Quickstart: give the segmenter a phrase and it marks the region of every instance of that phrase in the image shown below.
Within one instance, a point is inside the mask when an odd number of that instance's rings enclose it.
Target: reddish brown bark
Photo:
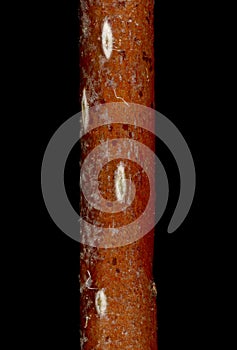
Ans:
[[[80,263],[80,315],[81,349],[86,350],[98,349],[103,350],[112,349],[157,350],[156,290],[152,274],[154,231],[152,230],[142,238],[128,245],[109,249],[92,247],[88,245],[81,244]],[[81,0],[80,5],[80,75],[81,79],[80,90],[80,100],[85,92],[89,107],[110,102],[135,103],[150,107],[154,106],[154,62],[153,39],[154,35],[153,22],[153,0],[124,1],[120,0]],[[138,164],[128,161],[123,161],[126,177],[131,177],[136,184],[136,196],[132,206],[126,214],[104,215],[87,206],[85,199],[81,196],[81,216],[92,222],[98,222],[102,225],[109,226],[112,221],[115,226],[125,225],[133,220],[144,210],[150,191],[149,183]],[[88,132],[81,140],[82,149],[81,162],[85,159],[90,151],[103,140],[118,138],[131,138],[143,143],[154,151],[154,137],[149,133],[138,127],[113,123],[110,127],[102,126],[95,131]],[[114,176],[120,160],[114,160],[101,172],[99,180],[100,190],[104,197],[110,200],[115,200],[114,181]],[[102,30],[106,20],[112,30],[113,42],[113,49],[111,55],[106,56],[102,43]],[[104,314],[100,306],[106,296],[106,309]],[[151,216],[149,220],[155,220]]]

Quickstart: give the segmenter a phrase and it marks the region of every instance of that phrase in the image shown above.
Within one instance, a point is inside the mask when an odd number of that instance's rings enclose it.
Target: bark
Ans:
[[[152,272],[154,237],[154,229],[142,238],[131,244],[109,249],[93,247],[85,244],[80,244],[80,319],[81,349],[86,350],[98,349],[105,350],[110,349],[157,350],[157,330],[156,289],[153,278]],[[154,61],[153,40],[154,36],[153,21],[153,0],[80,0],[80,99],[85,109],[85,98],[89,107],[110,102],[135,103],[150,107],[154,107]],[[149,184],[139,165],[123,160],[126,178],[131,177],[136,184],[136,195],[130,210],[122,214],[110,215],[103,215],[87,205],[85,198],[81,194],[81,216],[108,227],[112,222],[116,227],[130,222],[140,214],[144,208],[150,191]],[[82,163],[92,149],[102,141],[119,137],[138,140],[149,147],[154,151],[155,147],[154,137],[140,128],[112,123],[110,127],[102,126],[94,132],[88,132],[81,140],[81,159]],[[106,199],[116,200],[116,193],[114,183],[120,160],[114,160],[101,172],[99,180],[101,192]],[[103,34],[104,29],[110,36],[110,28],[112,35],[112,48],[108,36],[103,44]]]

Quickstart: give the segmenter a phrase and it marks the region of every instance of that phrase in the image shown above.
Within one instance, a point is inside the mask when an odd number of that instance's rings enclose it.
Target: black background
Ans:
[[[194,349],[203,347],[205,335],[209,332],[206,326],[209,311],[204,306],[204,301],[208,298],[205,273],[205,262],[207,234],[204,218],[204,200],[201,188],[203,173],[201,169],[201,147],[204,125],[199,122],[205,117],[204,106],[205,95],[204,90],[204,71],[205,47],[202,30],[203,8],[191,2],[174,2],[164,1],[156,1],[155,8],[156,109],[170,119],[179,129],[188,143],[194,159],[197,175],[197,187],[194,201],[189,214],[179,229],[170,235],[165,232],[177,202],[179,187],[178,171],[173,158],[163,144],[157,139],[158,154],[168,174],[170,190],[170,196],[167,209],[157,228],[154,268],[154,273],[158,289],[159,350],[184,349]],[[80,110],[78,94],[79,80],[79,65],[77,0],[61,0],[48,3],[40,3],[36,11],[38,32],[31,42],[32,51],[35,64],[32,68],[35,88],[32,101],[37,115],[37,121],[33,122],[37,130],[37,153],[39,157],[39,173],[44,152],[48,142],[55,131],[63,122]],[[35,315],[40,321],[36,328],[35,342],[56,348],[60,346],[66,349],[79,349],[79,286],[78,282],[79,264],[79,245],[68,237],[57,228],[47,213],[39,187],[39,213],[36,227],[37,239],[33,246],[33,253],[37,258],[34,268],[37,273],[37,284],[33,293]],[[78,153],[75,149],[69,158],[65,175],[66,187],[72,204],[76,209],[78,198]],[[206,339],[205,346],[209,346]]]

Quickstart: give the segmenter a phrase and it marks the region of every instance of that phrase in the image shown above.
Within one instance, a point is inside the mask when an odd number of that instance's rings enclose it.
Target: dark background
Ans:
[[[204,307],[204,301],[208,300],[204,259],[207,249],[207,230],[205,230],[203,198],[201,187],[203,172],[200,168],[201,158],[200,154],[204,125],[199,122],[204,116],[203,104],[206,97],[204,93],[204,70],[205,46],[201,29],[203,20],[202,7],[190,2],[156,1],[155,12],[156,105],[156,109],[174,122],[185,138],[193,155],[197,173],[197,187],[194,201],[189,214],[180,228],[175,233],[168,235],[166,230],[178,199],[179,187],[178,171],[173,158],[161,141],[157,140],[158,155],[164,166],[169,177],[170,195],[167,209],[157,228],[154,273],[158,288],[159,334],[159,350],[169,350],[179,348],[190,350],[203,347],[209,310]],[[39,140],[37,151],[41,163],[46,146],[56,129],[66,120],[80,110],[78,95],[79,79],[78,19],[77,14],[78,0],[41,2],[36,12],[38,29],[36,37],[31,42],[35,65],[32,68],[36,87],[32,103],[36,106],[37,118],[34,122]],[[49,216],[39,189],[39,199],[40,207],[37,228],[37,238],[34,248],[37,252],[37,296],[34,301],[36,317],[40,320],[40,326],[35,327],[37,334],[35,341],[54,348],[79,349],[79,286],[78,282],[79,264],[79,245],[59,230]],[[78,150],[76,146],[68,160],[65,175],[65,182],[69,197],[75,209],[78,202]],[[204,345],[208,348],[208,339]]]

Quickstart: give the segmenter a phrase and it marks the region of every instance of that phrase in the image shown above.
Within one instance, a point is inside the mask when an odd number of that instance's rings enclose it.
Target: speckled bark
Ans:
[[[81,349],[86,350],[128,349],[157,350],[156,290],[152,274],[154,231],[150,231],[147,235],[135,242],[126,246],[107,249],[88,246],[81,244],[80,249],[80,315]],[[153,24],[153,0],[80,0],[80,7],[80,101],[85,95],[89,107],[110,102],[135,103],[150,107],[154,107],[154,63],[153,40],[154,35]],[[136,184],[136,196],[132,208],[124,215],[102,215],[87,206],[85,200],[81,197],[81,216],[86,217],[93,222],[109,226],[111,222],[116,225],[129,223],[143,211],[150,190],[149,183],[138,165],[130,161],[123,161],[126,177],[132,177]],[[154,150],[154,137],[142,129],[115,123],[108,127],[101,127],[95,132],[90,132],[81,139],[82,151],[81,162],[87,155],[99,142],[118,137],[131,138],[143,143]],[[114,183],[115,173],[120,160],[113,160],[100,175],[100,190],[104,197],[114,201],[116,196]],[[106,21],[111,29],[113,39],[111,52],[108,44],[103,51],[102,36],[103,26]]]

